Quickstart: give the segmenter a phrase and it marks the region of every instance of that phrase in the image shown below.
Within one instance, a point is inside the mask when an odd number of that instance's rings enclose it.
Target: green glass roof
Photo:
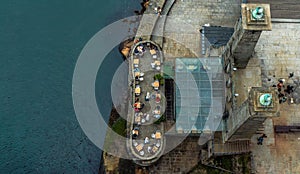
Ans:
[[[224,102],[224,76],[221,62],[221,58],[177,58],[175,64],[175,73],[176,93],[175,97],[176,119],[176,128],[177,132],[182,132],[186,133],[190,132],[195,133],[201,133],[203,129],[207,129],[207,128],[216,130],[221,120],[218,121],[217,125],[211,121],[207,121],[214,117],[222,118]]]

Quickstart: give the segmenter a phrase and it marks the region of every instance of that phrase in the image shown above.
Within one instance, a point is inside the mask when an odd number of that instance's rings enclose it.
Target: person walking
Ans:
[[[266,134],[263,134],[263,135],[257,138],[257,142],[258,140],[257,144],[259,145],[263,145],[263,142],[264,138],[267,138]]]

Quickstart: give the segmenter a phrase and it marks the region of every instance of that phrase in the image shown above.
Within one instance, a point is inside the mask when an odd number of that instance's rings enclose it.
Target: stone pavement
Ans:
[[[198,145],[198,139],[199,137],[195,136],[197,137],[187,137],[185,141],[184,141],[173,150],[170,152],[162,156],[158,163],[153,165],[149,167],[149,170],[148,170],[150,174],[177,174],[186,173],[190,171],[193,167],[197,165],[200,160],[200,149],[201,149]]]
[[[136,38],[143,37],[145,40],[149,40],[156,24],[157,19],[158,21],[159,16],[160,15],[156,13],[155,9],[159,7],[160,7],[161,9],[165,2],[165,0],[151,0],[149,3],[149,4],[141,19],[136,35]]]
[[[233,27],[235,23],[240,15],[240,0],[207,0],[203,1],[197,0],[177,0],[173,6],[170,12],[165,26],[164,37],[171,39],[174,41],[167,40],[163,47],[166,59],[173,57],[201,57],[201,39],[200,30],[204,24],[210,23],[210,25],[221,26]]]
[[[253,87],[258,87],[262,86],[261,76],[261,72],[260,61],[258,58],[251,58],[249,61],[246,69],[237,69],[239,70],[233,72],[232,77],[233,81],[237,82],[236,83],[234,87],[234,92],[238,94],[239,94],[239,96],[234,98],[235,102],[236,100],[236,106],[234,107],[239,107],[248,97],[249,92],[252,86]]]
[[[285,85],[290,84],[294,86],[294,92],[288,97],[288,101],[280,105],[280,116],[272,119],[267,119],[264,124],[264,133],[269,137],[264,140],[263,145],[256,145],[257,141],[256,138],[261,135],[254,135],[252,139],[253,169],[256,173],[270,173],[274,174],[291,173],[300,173],[300,133],[276,134],[274,131],[273,126],[278,125],[300,125],[300,114],[299,98],[299,94],[300,58],[300,37],[299,39],[300,31],[300,23],[272,23],[273,27],[272,31],[264,31],[261,36],[256,46],[255,50],[254,59],[259,59],[261,62],[261,72],[262,86],[271,86],[278,83],[278,78],[285,78],[286,80]],[[294,77],[288,80],[288,77],[290,72],[294,72]],[[294,104],[290,104],[290,97],[294,98]]]

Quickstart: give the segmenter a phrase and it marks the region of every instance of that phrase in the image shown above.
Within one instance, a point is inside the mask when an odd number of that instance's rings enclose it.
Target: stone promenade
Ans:
[[[240,0],[207,0],[203,1],[197,0],[177,0],[173,6],[170,12],[165,26],[164,37],[168,38],[164,44],[163,48],[165,55],[165,59],[167,60],[173,57],[202,57],[201,52],[201,35],[200,30],[204,24],[208,24],[216,26],[220,26],[233,27],[240,15]]]
[[[255,173],[268,174],[266,173],[278,174],[287,173],[285,174],[300,173],[300,133],[276,134],[274,131],[273,126],[278,125],[300,125],[300,85],[299,81],[300,73],[300,37],[299,39],[300,31],[300,23],[273,23],[272,26],[273,27],[272,31],[264,31],[259,40],[255,49],[255,53],[253,58],[260,61],[262,86],[271,86],[278,83],[278,79],[282,78],[286,79],[285,85],[289,84],[294,86],[294,92],[288,96],[288,101],[280,105],[280,116],[271,119],[267,119],[264,125],[264,131],[268,136],[262,146],[256,145],[256,138],[258,135],[253,136],[252,141],[253,168]],[[294,72],[294,77],[288,78],[290,72]],[[294,103],[290,104],[290,97],[293,97]]]

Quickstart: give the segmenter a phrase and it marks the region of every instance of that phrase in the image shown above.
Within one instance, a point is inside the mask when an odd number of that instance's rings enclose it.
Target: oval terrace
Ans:
[[[131,79],[132,98],[131,105],[128,110],[128,119],[131,132],[126,146],[136,162],[142,165],[148,165],[157,160],[162,154],[165,144],[163,124],[162,122],[165,105],[164,91],[162,73],[163,55],[161,50],[157,44],[148,40],[144,42],[141,38],[136,40],[130,55],[129,64],[129,79]]]

